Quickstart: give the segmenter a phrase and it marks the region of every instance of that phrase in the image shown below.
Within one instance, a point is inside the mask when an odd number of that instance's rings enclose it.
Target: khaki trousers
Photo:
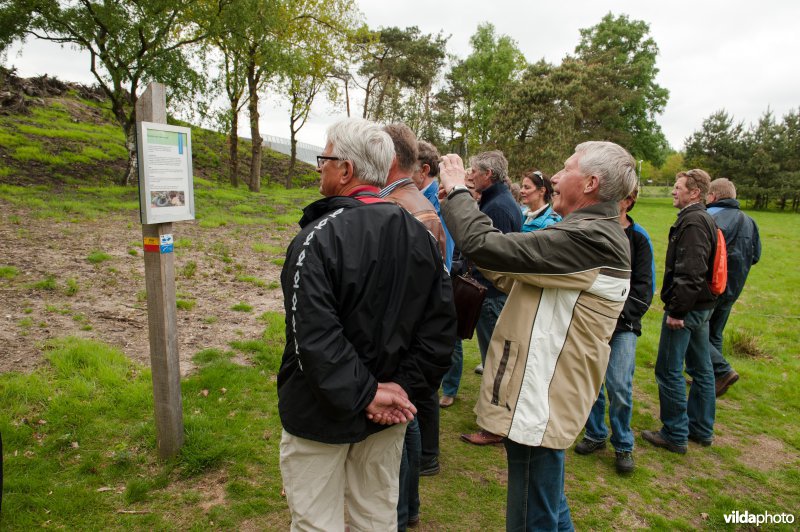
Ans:
[[[283,431],[280,446],[280,468],[292,519],[291,531],[345,531],[345,501],[347,510],[347,521],[351,532],[366,531],[396,531],[399,473],[406,424],[397,424],[354,444],[326,444],[298,437]]]

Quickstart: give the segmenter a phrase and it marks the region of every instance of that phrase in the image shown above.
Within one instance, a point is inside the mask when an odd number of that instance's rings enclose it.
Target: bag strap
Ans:
[[[471,260],[464,255],[465,259],[465,272],[464,277],[471,279],[475,279],[474,278],[472,274],[472,270],[473,264]]]

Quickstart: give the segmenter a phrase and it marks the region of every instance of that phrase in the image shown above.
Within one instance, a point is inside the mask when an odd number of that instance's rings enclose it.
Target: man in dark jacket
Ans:
[[[575,448],[576,453],[586,455],[604,448],[610,431],[604,422],[605,415],[606,391],[608,395],[611,443],[615,450],[615,466],[618,473],[631,473],[635,466],[632,453],[634,448],[634,436],[631,426],[633,399],[633,383],[637,338],[641,333],[641,319],[649,308],[655,291],[655,267],[652,244],[648,232],[627,214],[634,207],[638,194],[638,187],[627,197],[620,202],[620,222],[629,241],[631,257],[631,279],[629,292],[610,342],[611,350],[605,377],[605,390],[601,387],[598,398],[593,406],[586,423],[584,438]]]
[[[678,173],[672,193],[674,206],[680,209],[677,220],[670,229],[661,297],[665,307],[655,373],[659,388],[660,416],[663,426],[659,431],[642,431],[643,438],[654,445],[679,454],[686,454],[688,439],[707,447],[712,442],[715,413],[714,380],[709,351],[708,323],[716,298],[709,289],[710,265],[716,245],[716,226],[713,219],[706,211],[704,202],[711,180],[706,171],[695,169]],[[683,377],[684,363],[687,372],[694,380],[687,402],[685,381]]]
[[[508,163],[502,152],[496,150],[480,153],[470,159],[470,174],[467,178],[474,182],[476,192],[481,194],[479,209],[490,218],[494,227],[503,233],[521,232],[522,216],[520,207],[513,198],[505,182],[508,172]],[[477,337],[482,361],[476,372],[482,372],[490,339],[496,323],[507,297],[482,275],[478,269],[474,267],[473,274],[474,278],[486,287],[487,291],[476,328]]]
[[[439,415],[438,394],[435,388],[429,396],[415,398],[414,404],[417,409],[417,418],[408,423],[400,471],[400,489],[398,509],[398,530],[405,531],[408,525],[419,522],[419,499],[418,488],[420,475],[429,476],[439,473]],[[396,123],[383,127],[393,141],[395,153],[387,178],[387,185],[378,196],[402,207],[424,225],[437,240],[444,265],[450,263],[446,258],[447,235],[435,207],[418,188],[412,177],[416,172],[418,164],[418,151],[416,135],[406,124]]]
[[[712,180],[707,198],[707,210],[723,233],[727,248],[727,282],[726,291],[718,297],[709,324],[710,351],[715,377],[715,389],[717,397],[723,395],[731,385],[738,381],[739,375],[722,355],[723,339],[723,332],[732,308],[742,291],[752,265],[759,261],[761,254],[761,245],[758,227],[753,219],[741,211],[739,203],[736,199],[736,190],[734,184],[726,178]]]
[[[513,198],[505,182],[508,172],[508,162],[502,152],[496,150],[480,153],[470,159],[470,175],[466,177],[474,182],[476,192],[481,194],[479,210],[491,219],[493,227],[503,233],[521,232],[522,216],[520,207]],[[487,288],[486,294],[476,326],[476,332],[481,359],[481,364],[475,368],[475,373],[482,374],[489,345],[496,324],[508,296],[496,288],[490,281],[485,278],[477,268],[473,268],[473,277]],[[462,434],[461,438],[466,442],[478,445],[496,444],[502,442],[501,437],[483,430],[472,434]]]
[[[377,124],[361,119],[347,119],[330,126],[325,152],[317,159],[324,198],[306,207],[300,223],[302,229],[289,246],[281,276],[286,312],[286,345],[278,378],[279,409],[283,430],[280,448],[281,471],[294,529],[344,530],[346,504],[350,527],[359,530],[397,530],[398,476],[405,426],[415,412],[412,399],[432,395],[448,365],[456,331],[451,285],[436,242],[419,222],[398,206],[377,200],[377,191],[383,187],[394,152],[391,139]]]

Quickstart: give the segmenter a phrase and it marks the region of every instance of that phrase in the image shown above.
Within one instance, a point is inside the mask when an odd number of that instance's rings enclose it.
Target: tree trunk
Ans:
[[[230,144],[229,142],[230,156],[229,166],[230,172],[230,182],[233,187],[238,187],[239,183],[238,174],[238,108],[238,99],[232,99],[230,100],[232,114],[231,129],[229,136]]]
[[[261,168],[262,140],[259,129],[258,94],[258,81],[256,77],[254,59],[251,59],[248,65],[247,77],[249,94],[249,103],[248,107],[249,111],[250,125],[252,144],[252,152],[250,172],[249,190],[255,192],[259,192],[261,183]]]
[[[368,115],[368,110],[369,102],[372,90],[372,87],[374,79],[368,79],[365,90],[365,97],[363,107],[362,118],[366,119]]]
[[[297,156],[297,147],[296,132],[292,126],[290,129],[290,158],[288,170],[286,178],[285,188],[290,189],[292,186],[292,180],[294,176]]]
[[[352,117],[351,116],[350,106],[349,91],[349,85],[348,80],[344,80],[345,99],[346,101],[346,113],[348,118]]]
[[[128,160],[125,173],[121,178],[120,185],[127,186],[138,183],[138,158],[136,136],[136,130],[135,126],[125,125],[126,146],[128,153]]]
[[[370,118],[373,120],[380,120],[383,115],[382,108],[383,110],[383,103],[385,98],[385,94],[387,89],[387,85],[391,82],[388,78],[381,86],[381,88],[375,111],[375,112]]]

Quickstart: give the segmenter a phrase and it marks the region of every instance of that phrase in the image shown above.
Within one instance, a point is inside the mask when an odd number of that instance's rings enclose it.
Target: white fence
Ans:
[[[301,142],[297,142],[297,159],[312,165],[316,166],[316,156],[321,154],[324,148]],[[263,137],[263,145],[275,151],[285,154],[290,155],[291,151],[291,146],[290,139],[268,135]]]

